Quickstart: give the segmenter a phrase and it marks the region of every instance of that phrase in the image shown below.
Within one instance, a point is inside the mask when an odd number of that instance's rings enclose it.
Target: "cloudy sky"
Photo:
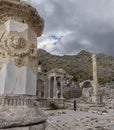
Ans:
[[[45,26],[43,34],[38,40],[39,44],[39,48],[42,48],[53,54],[63,55],[66,54],[75,54],[79,52],[81,50],[93,51],[93,52],[109,54],[114,56],[114,0],[28,0],[38,11],[45,21]]]

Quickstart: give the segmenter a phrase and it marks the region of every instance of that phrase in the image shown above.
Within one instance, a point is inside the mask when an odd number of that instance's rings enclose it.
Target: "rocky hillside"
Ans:
[[[38,50],[39,58],[39,63],[43,64],[42,65],[42,71],[46,72],[53,68],[57,67],[58,68],[63,68],[68,73],[72,75],[73,75],[73,80],[77,82],[84,81],[82,80],[92,79],[92,64],[91,53],[84,50],[80,51],[77,55],[67,55],[61,56],[53,55],[49,53],[42,49],[40,49]],[[98,76],[99,83],[102,84],[108,82],[114,81],[114,57],[105,55],[103,54],[97,54]]]

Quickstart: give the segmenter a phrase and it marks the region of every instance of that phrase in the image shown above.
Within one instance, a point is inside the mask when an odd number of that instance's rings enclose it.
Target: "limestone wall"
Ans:
[[[64,90],[63,97],[67,99],[75,98],[79,98],[82,94],[81,90],[77,89],[67,89],[69,90]]]

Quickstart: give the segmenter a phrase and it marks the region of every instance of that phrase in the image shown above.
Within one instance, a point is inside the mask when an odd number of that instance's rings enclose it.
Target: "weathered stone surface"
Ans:
[[[48,122],[48,126],[46,130],[114,130],[114,116],[110,115],[109,113],[105,115],[99,115],[94,113],[93,115],[93,113],[85,112],[64,110],[60,110],[56,111],[47,111],[48,115],[49,115]],[[64,113],[62,112],[59,111],[64,111]]]
[[[47,118],[43,113],[36,101],[34,96],[22,96],[16,95],[18,96],[13,96],[9,95],[11,96],[1,96],[0,99],[0,127],[1,129],[6,128],[11,128],[20,127],[36,125],[36,129],[37,128],[37,124],[41,124],[42,125],[46,123],[46,120]],[[28,128],[27,130],[29,130]],[[32,130],[31,128],[30,130]],[[39,128],[38,130],[40,130]]]
[[[5,32],[3,33],[1,33],[0,44],[0,68],[2,68],[3,64],[6,63],[7,59],[8,59],[12,60],[15,64],[15,65],[19,67],[24,66],[30,66],[35,74],[37,71],[37,58],[38,60],[37,53],[37,46],[36,42],[33,42],[28,39],[29,38],[24,37],[22,31],[21,33],[19,32],[12,32],[8,33],[5,29]]]
[[[0,129],[1,130],[45,130],[45,129],[47,125],[46,123],[41,123],[43,124],[39,124],[26,127],[22,127],[12,128],[4,129]]]
[[[26,96],[29,95],[36,95],[36,80],[38,55],[37,54],[37,36],[41,36],[44,24],[44,23],[43,19],[39,16],[38,12],[31,6],[22,0],[0,0],[0,95],[0,129],[3,130],[3,129],[10,130],[45,130],[47,117],[43,114],[42,110],[40,109],[37,100],[36,102],[36,97],[32,96]]]
[[[42,33],[44,26],[44,20],[41,18],[36,10],[36,9],[29,5],[20,1],[21,0],[0,0],[0,24],[1,24],[5,22],[10,19],[10,20],[14,20],[24,23],[28,23],[26,24],[30,26],[28,27],[31,27],[34,31],[35,33],[36,31],[37,36],[40,36]]]
[[[15,31],[19,32],[23,32],[28,29],[28,25],[26,23],[22,23],[17,21],[11,20],[7,20],[9,21],[5,22],[6,29],[8,32]]]
[[[19,67],[16,67],[14,63],[10,61],[7,61],[7,62],[0,71],[0,94],[23,94],[32,95],[36,95],[36,78],[37,78],[35,74],[33,72],[31,68],[26,66],[18,68]]]
[[[83,88],[82,92],[82,96],[85,98],[90,98],[92,94],[92,88],[90,87],[88,88]]]

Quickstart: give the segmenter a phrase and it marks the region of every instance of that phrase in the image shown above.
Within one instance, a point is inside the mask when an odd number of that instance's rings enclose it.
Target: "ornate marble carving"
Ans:
[[[35,97],[31,96],[18,96],[20,95],[13,96],[9,95],[11,96],[0,96],[0,106],[26,106],[24,105],[31,106],[35,106],[33,105],[35,102]]]
[[[44,126],[46,123],[47,116],[44,115],[42,111],[39,107],[39,105],[37,101],[36,102],[36,97],[32,96],[28,96],[22,95],[21,96],[17,95],[9,95],[5,96],[0,96],[0,125],[0,129],[8,129],[8,128],[12,130],[12,128],[17,128],[19,127],[20,128],[19,130],[25,126],[36,128],[39,130],[44,130],[46,126]],[[39,128],[40,124],[42,125],[42,128],[42,129]],[[37,127],[33,126],[35,125],[39,125]],[[40,123],[41,121],[42,123]]]
[[[37,11],[33,7],[22,0],[0,0],[0,83],[1,87],[0,92],[1,93],[0,98],[0,129],[9,130],[19,130],[23,129],[30,130],[36,129],[40,130],[44,130],[46,126],[45,127],[47,117],[44,115],[37,102],[35,94],[36,90],[36,85],[37,63],[38,65],[37,60],[38,60],[37,56],[37,36],[40,36],[42,33],[44,25],[44,21],[43,20],[39,15]],[[28,95],[35,95],[33,96],[26,96]],[[31,72],[33,71],[34,73]]]
[[[7,60],[8,59],[12,60],[16,65],[17,66],[21,67],[22,66],[31,66],[32,70],[35,72],[37,72],[37,47],[36,43],[33,43],[29,41],[24,38],[23,37],[20,33],[16,32],[14,33],[10,33],[3,36],[2,37],[0,43],[0,69],[2,66]]]
[[[29,26],[30,27],[32,28],[37,35],[37,36],[41,36],[44,26],[44,22],[43,17],[42,19],[36,9],[31,6],[32,5],[25,4],[22,2],[19,1],[21,0],[0,0],[0,24],[2,24],[8,20],[10,19],[11,20],[15,20],[20,22],[27,23]]]

